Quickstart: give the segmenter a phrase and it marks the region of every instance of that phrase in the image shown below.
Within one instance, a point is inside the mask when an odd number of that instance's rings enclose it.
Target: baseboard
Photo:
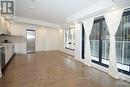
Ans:
[[[56,50],[60,52],[61,52],[66,55],[73,57],[75,56],[73,55],[72,55],[60,50]]]

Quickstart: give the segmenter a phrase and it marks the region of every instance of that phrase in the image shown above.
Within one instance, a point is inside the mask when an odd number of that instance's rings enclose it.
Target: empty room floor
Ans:
[[[46,52],[39,52],[31,54],[20,55],[16,55],[4,72],[4,74],[2,78],[0,80],[0,87],[130,87],[130,83],[127,82],[122,80],[117,80],[113,78],[107,74],[100,71],[91,67],[89,67],[71,57],[66,55],[61,52],[57,51],[50,51]]]

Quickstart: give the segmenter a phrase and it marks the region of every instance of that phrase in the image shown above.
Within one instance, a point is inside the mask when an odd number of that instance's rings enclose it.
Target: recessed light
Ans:
[[[34,9],[34,6],[31,6],[30,9]]]

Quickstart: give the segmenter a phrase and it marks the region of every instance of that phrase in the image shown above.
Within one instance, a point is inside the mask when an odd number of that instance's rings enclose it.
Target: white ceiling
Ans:
[[[130,0],[113,0],[116,4],[118,7],[125,7],[130,6]]]
[[[15,0],[16,10],[16,16],[19,17],[27,18],[32,19],[43,21],[44,21],[57,24],[64,24],[67,17],[69,17],[82,10],[94,5],[95,4],[101,1],[105,1],[103,0]],[[112,0],[116,3],[119,7],[119,5],[123,5],[123,6],[127,5],[129,6],[130,4],[130,0]],[[111,1],[113,1],[111,0],[109,0]]]
[[[76,13],[81,10],[86,8],[96,3],[98,1],[96,0],[15,0],[16,8],[16,16],[21,17],[27,18],[34,19],[42,21],[50,22],[58,24],[63,24],[65,22],[65,18],[66,18]],[[100,1],[104,1],[102,0],[97,0]],[[33,1],[35,2],[32,2]]]

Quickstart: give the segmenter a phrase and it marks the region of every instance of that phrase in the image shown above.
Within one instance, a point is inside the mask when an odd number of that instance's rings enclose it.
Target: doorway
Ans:
[[[35,30],[31,30],[27,29],[26,31],[27,35],[27,53],[31,53],[35,52]]]

